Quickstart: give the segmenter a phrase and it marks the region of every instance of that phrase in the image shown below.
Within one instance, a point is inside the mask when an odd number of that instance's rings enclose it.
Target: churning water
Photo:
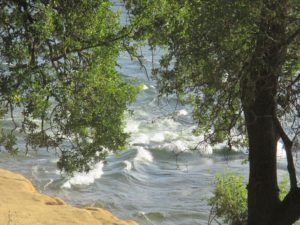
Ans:
[[[111,211],[118,216],[125,219],[131,218],[137,221],[142,225],[183,225],[206,224],[210,208],[207,205],[207,199],[212,195],[213,179],[216,173],[223,173],[227,170],[235,171],[240,174],[247,175],[248,165],[241,164],[247,156],[242,151],[229,154],[225,154],[221,151],[216,151],[210,146],[200,145],[195,153],[188,150],[196,146],[201,137],[197,137],[190,134],[195,126],[191,118],[191,108],[177,105],[175,98],[163,99],[158,100],[154,82],[149,80],[141,69],[139,63],[130,61],[129,56],[124,53],[119,57],[120,71],[125,78],[135,78],[138,84],[144,84],[144,89],[139,95],[136,103],[130,106],[133,114],[127,114],[126,125],[126,131],[131,133],[127,149],[117,155],[109,155],[105,163],[97,163],[89,173],[78,173],[72,178],[65,177],[57,170],[56,165],[57,160],[54,154],[42,151],[25,156],[21,154],[14,158],[4,152],[0,152],[0,166],[23,174],[33,182],[41,192],[63,198],[68,203],[78,206],[90,206],[103,207]],[[151,55],[144,51],[144,59],[146,63],[150,63]]]
[[[5,152],[0,152],[0,167],[21,173],[31,180],[41,192],[63,198],[67,202],[73,205],[82,207],[87,206],[104,207],[123,219],[134,219],[142,225],[184,225],[207,224],[208,215],[210,210],[206,200],[212,195],[213,179],[216,173],[223,173],[229,170],[247,176],[248,166],[242,163],[247,156],[242,151],[224,155],[222,151],[214,151],[212,146],[199,145],[196,152],[187,151],[196,146],[200,139],[191,133],[195,125],[191,119],[191,108],[178,105],[175,97],[163,98],[158,100],[155,82],[148,79],[144,71],[136,61],[131,61],[129,56],[125,53],[120,55],[118,64],[122,67],[118,69],[125,79],[136,79],[136,83],[144,87],[135,103],[129,107],[134,113],[128,113],[126,121],[126,131],[132,133],[126,150],[116,155],[109,155],[105,163],[97,163],[89,173],[78,173],[72,178],[65,177],[57,170],[56,165],[57,160],[54,154],[42,151],[25,156],[21,154],[14,158]],[[144,56],[143,60],[148,69],[152,66],[158,66],[156,57],[153,64],[152,55],[148,50],[142,49]],[[282,163],[280,173],[283,173],[284,167]]]

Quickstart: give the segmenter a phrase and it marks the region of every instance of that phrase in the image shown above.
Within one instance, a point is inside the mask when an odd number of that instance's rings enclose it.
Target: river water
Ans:
[[[126,130],[131,133],[127,149],[117,155],[109,155],[106,163],[99,163],[87,174],[78,173],[72,178],[66,177],[57,170],[56,165],[57,159],[53,153],[44,151],[32,152],[27,156],[23,154],[13,157],[5,152],[0,152],[0,167],[21,173],[31,180],[40,191],[46,194],[60,197],[70,204],[81,207],[89,206],[106,208],[122,219],[134,219],[142,225],[184,225],[207,224],[210,208],[207,204],[207,200],[212,194],[214,176],[218,173],[223,173],[227,171],[234,171],[247,177],[248,165],[241,163],[247,158],[247,154],[242,151],[227,153],[221,151],[222,145],[216,146],[200,145],[194,153],[188,150],[195,147],[200,139],[191,133],[195,125],[191,117],[191,107],[178,105],[175,97],[164,98],[158,99],[154,81],[148,79],[145,72],[137,61],[131,61],[127,53],[121,53],[118,62],[121,68],[117,68],[125,79],[135,79],[137,84],[143,84],[143,89],[139,95],[136,102],[129,107],[134,113],[128,113],[126,120]],[[143,52],[145,64],[149,71],[151,66],[158,66],[156,57],[152,61],[152,54],[144,47]],[[285,165],[284,159],[279,162],[279,173],[284,175]],[[162,54],[158,50],[157,57]]]

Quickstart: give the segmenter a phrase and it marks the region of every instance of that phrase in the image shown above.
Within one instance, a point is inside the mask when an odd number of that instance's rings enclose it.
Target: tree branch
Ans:
[[[300,217],[300,188],[295,188],[297,189],[290,190],[290,191],[286,196],[277,209],[274,214],[272,225],[291,225],[295,223]]]
[[[297,77],[290,83],[292,84],[289,84],[288,88],[290,88],[300,80],[300,71],[297,75]]]
[[[277,117],[275,116],[274,115],[275,125],[280,137],[282,140],[283,141],[287,157],[287,161],[288,165],[287,167],[289,175],[290,181],[290,185],[291,189],[297,189],[297,183],[296,170],[294,164],[292,153],[292,149],[293,143],[287,135],[283,129]]]
[[[296,37],[299,36],[300,36],[300,26],[299,28],[295,30],[292,34],[290,34],[286,40],[286,45],[288,45],[292,42],[293,42]]]
[[[66,49],[64,53],[51,58],[52,61],[57,61],[64,57],[68,54],[80,52],[86,50],[90,50],[90,49],[99,47],[103,46],[107,46],[117,41],[129,36],[129,34],[133,31],[129,30],[131,31],[124,33],[126,34],[117,35],[112,38],[109,39],[109,38],[90,45],[83,46],[79,48],[70,49]]]

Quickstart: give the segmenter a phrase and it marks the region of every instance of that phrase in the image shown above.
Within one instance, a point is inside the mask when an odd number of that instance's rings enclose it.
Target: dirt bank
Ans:
[[[76,208],[66,204],[63,200],[47,196],[36,191],[31,182],[21,175],[0,169],[0,225],[137,225],[137,223],[130,221],[124,221],[117,218],[107,211],[99,208]]]

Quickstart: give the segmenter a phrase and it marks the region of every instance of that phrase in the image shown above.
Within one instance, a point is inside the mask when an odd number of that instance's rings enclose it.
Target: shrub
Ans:
[[[232,225],[247,225],[247,191],[245,186],[244,177],[236,174],[232,172],[229,172],[222,176],[218,174],[215,179],[216,183],[213,193],[213,196],[208,200],[208,204],[211,206],[211,210],[209,218],[208,224],[210,224],[214,221],[221,224],[217,219],[221,219],[225,224]],[[284,177],[279,185],[280,191],[280,198],[282,201],[284,197],[288,192],[288,177]]]
[[[244,180],[243,176],[238,176],[231,172],[223,176],[219,175],[216,176],[216,184],[213,193],[213,197],[209,198],[208,204],[212,207],[209,220],[209,224],[217,218],[222,218],[223,222],[230,225],[245,225],[247,220],[247,191],[245,187]]]

